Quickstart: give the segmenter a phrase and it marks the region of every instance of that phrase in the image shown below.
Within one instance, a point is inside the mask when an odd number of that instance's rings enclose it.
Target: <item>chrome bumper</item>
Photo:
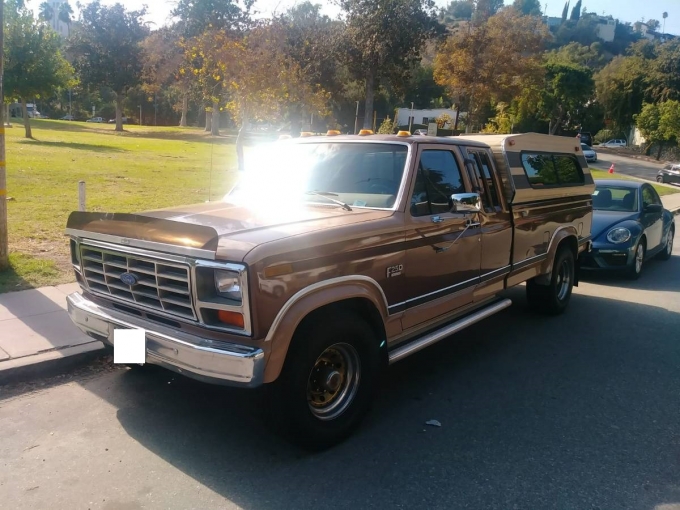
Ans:
[[[79,293],[73,293],[67,297],[68,312],[72,321],[86,334],[113,345],[114,329],[125,329],[140,328],[146,331],[146,363],[159,365],[192,378],[215,384],[222,384],[246,387],[255,387],[261,385],[263,381],[265,358],[262,349],[230,343],[213,341],[162,326],[149,323],[119,312],[101,307]]]

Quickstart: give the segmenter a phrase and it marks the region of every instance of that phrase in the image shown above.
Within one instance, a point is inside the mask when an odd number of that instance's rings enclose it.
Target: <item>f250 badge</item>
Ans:
[[[395,277],[401,275],[403,271],[403,265],[399,264],[401,265],[397,265],[388,267],[386,272],[387,274],[387,278]]]

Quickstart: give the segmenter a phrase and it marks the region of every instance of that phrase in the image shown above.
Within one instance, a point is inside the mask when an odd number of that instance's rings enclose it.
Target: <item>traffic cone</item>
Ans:
[[[612,163],[608,171],[609,174],[613,174],[614,172],[614,163]]]

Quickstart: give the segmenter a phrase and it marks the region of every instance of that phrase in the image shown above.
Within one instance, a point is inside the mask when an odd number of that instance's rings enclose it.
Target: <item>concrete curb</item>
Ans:
[[[50,377],[71,370],[76,366],[90,361],[106,353],[104,344],[99,341],[93,341],[88,343],[44,352],[38,354],[14,359],[0,363],[0,385],[9,383],[24,382],[28,379]]]

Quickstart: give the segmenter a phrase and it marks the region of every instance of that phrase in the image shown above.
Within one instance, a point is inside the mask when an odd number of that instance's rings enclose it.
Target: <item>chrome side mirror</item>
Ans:
[[[481,211],[481,199],[480,194],[476,193],[461,193],[451,195],[452,206],[451,213],[462,213],[471,212],[475,213]]]

